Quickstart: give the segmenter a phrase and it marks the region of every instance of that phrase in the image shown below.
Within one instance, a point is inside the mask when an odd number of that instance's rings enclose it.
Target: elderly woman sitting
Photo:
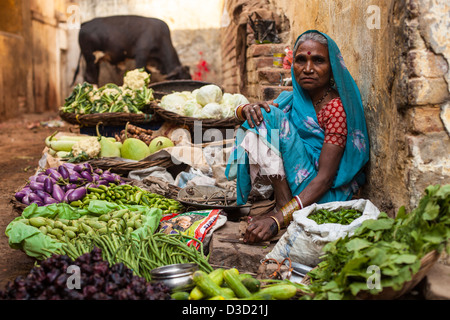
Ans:
[[[269,180],[273,188],[276,204],[275,210],[251,223],[246,230],[244,241],[252,243],[270,239],[291,222],[293,212],[314,203],[349,200],[365,180],[362,169],[369,159],[368,137],[363,108],[359,90],[345,66],[342,56],[335,42],[325,34],[311,30],[304,33],[297,39],[293,52],[292,76],[293,80],[293,92],[283,91],[275,101],[243,105],[236,109],[236,115],[240,120],[245,121],[237,132],[235,145],[229,159],[226,172],[228,179],[237,179],[238,204],[245,204],[253,185],[258,179]]]

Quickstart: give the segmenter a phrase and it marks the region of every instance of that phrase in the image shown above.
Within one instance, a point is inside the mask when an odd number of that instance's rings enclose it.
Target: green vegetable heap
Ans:
[[[87,236],[82,235],[76,238],[67,240],[61,249],[62,253],[66,254],[73,259],[91,251],[96,247],[102,250],[102,257],[112,265],[122,262],[128,267],[132,269],[134,274],[144,278],[148,281],[152,281],[150,272],[155,268],[176,263],[194,263],[198,265],[199,269],[205,272],[210,272],[213,270],[204,254],[203,245],[200,240],[185,235],[173,234],[169,235],[164,233],[158,232],[153,234],[150,230],[134,236],[127,229],[124,233],[114,232],[108,232],[103,234],[96,232]],[[187,238],[199,242],[199,250],[194,246],[188,246],[185,242]]]
[[[86,82],[76,85],[71,94],[65,99],[65,103],[61,109],[63,112],[79,114],[91,114],[111,112],[142,113],[144,108],[154,99],[152,89],[148,88],[148,84],[150,80],[150,75],[146,73],[143,69],[137,69],[127,73],[124,78],[124,86],[119,86],[115,84],[109,83],[98,89],[96,89],[93,85]]]
[[[342,209],[335,211],[324,209],[320,209],[307,216],[308,218],[314,221],[318,224],[331,223],[337,223],[343,225],[348,225],[353,221],[361,216],[362,214],[361,212],[354,209]]]
[[[104,234],[109,231],[132,232],[141,227],[145,223],[146,217],[143,212],[136,209],[121,209],[119,210],[114,210],[109,213],[97,217],[88,215],[84,215],[80,218],[71,220],[58,218],[54,219],[43,217],[35,217],[20,220],[20,222],[36,227],[44,234],[54,239],[62,241],[75,238],[81,235],[86,235],[90,236],[96,233]]]
[[[91,187],[87,187],[87,195],[81,200],[74,202],[70,202],[71,206],[82,207],[89,205],[90,201],[95,200],[104,200],[121,205],[142,205],[154,208],[158,208],[162,210],[163,215],[180,212],[183,208],[181,203],[173,199],[166,198],[161,195],[149,192],[138,187],[125,184],[121,185],[114,185],[112,184],[108,187],[100,184],[97,188]]]
[[[311,289],[314,293],[314,299],[353,299],[359,294],[376,294],[388,287],[399,291],[407,281],[411,280],[413,275],[419,270],[422,257],[433,250],[440,252],[445,248],[449,251],[448,242],[450,238],[450,185],[436,185],[428,187],[418,206],[410,214],[406,213],[404,207],[400,208],[396,218],[389,218],[386,213],[382,212],[377,220],[365,220],[351,237],[341,238],[324,246],[324,255],[320,264],[308,274],[311,278]],[[368,271],[370,266],[377,266],[380,271],[380,286],[369,286],[368,282],[372,281],[374,273]]]

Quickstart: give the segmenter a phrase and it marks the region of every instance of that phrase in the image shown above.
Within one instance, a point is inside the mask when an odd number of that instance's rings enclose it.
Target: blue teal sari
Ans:
[[[264,143],[283,160],[287,181],[293,196],[297,195],[317,176],[319,159],[325,136],[324,130],[319,126],[316,113],[308,93],[300,87],[295,78],[292,65],[291,70],[293,82],[293,91],[283,91],[274,102],[278,104],[278,108],[271,106],[271,111],[267,112],[262,108],[264,120],[260,125],[253,128],[249,126],[247,121],[237,130],[235,143],[230,155],[225,173],[228,180],[236,179],[237,187],[237,204],[241,205],[246,203],[252,187],[250,175],[249,157],[241,145],[243,139],[248,130],[256,133],[260,139]],[[339,49],[334,41],[326,34],[314,30],[310,30],[306,32],[317,32],[325,36],[328,42],[328,49],[332,72],[335,82],[335,88],[338,92],[346,113],[348,134],[345,149],[335,178],[332,186],[317,203],[349,200],[364,182],[365,178],[362,169],[369,159],[369,143],[363,107],[359,89],[346,67]]]

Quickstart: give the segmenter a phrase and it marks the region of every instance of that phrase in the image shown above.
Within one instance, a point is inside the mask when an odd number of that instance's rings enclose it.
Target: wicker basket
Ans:
[[[152,112],[157,105],[157,101],[153,101],[148,107],[146,111],[148,113],[142,113],[138,114],[134,113],[117,112],[109,113],[80,114],[70,113],[60,111],[59,114],[62,120],[74,125],[79,125],[89,127],[94,127],[100,122],[106,126],[119,126],[124,125],[128,122],[132,124],[145,124],[150,122],[153,118]]]
[[[165,95],[175,92],[188,91],[192,91],[206,85],[214,84],[213,83],[191,80],[172,80],[170,81],[165,81],[153,83],[149,84],[149,88],[153,89],[153,96],[157,99],[161,99]],[[219,87],[223,90],[224,89],[216,84]]]
[[[206,129],[213,128],[233,128],[242,123],[235,118],[236,117],[232,117],[221,119],[203,119],[183,116],[173,112],[164,109],[159,106],[156,106],[155,109],[156,114],[158,114],[160,118],[181,125],[185,125],[189,127],[189,128],[193,128],[195,122],[199,122],[202,124],[202,128]]]
[[[143,160],[135,162],[130,162],[112,158],[105,158],[90,160],[89,163],[93,168],[98,168],[104,170],[109,170],[114,173],[121,175],[127,175],[130,171],[144,169],[149,168],[154,166],[158,166],[166,168],[171,168],[174,164],[170,157],[166,157],[150,161],[145,161]]]
[[[408,293],[425,277],[427,273],[431,268],[438,260],[440,255],[438,251],[434,250],[425,255],[421,260],[420,268],[416,274],[414,274],[411,280],[404,283],[403,287],[397,291],[390,287],[386,287],[379,293],[375,295],[365,291],[363,291],[357,294],[356,299],[363,300],[395,300]],[[310,277],[307,275],[303,278],[302,283],[308,285],[310,284]]]

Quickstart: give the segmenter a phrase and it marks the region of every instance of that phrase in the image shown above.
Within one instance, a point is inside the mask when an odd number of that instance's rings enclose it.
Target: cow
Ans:
[[[85,59],[84,81],[94,84],[98,84],[99,80],[100,61],[104,60],[116,66],[128,59],[134,59],[136,68],[145,68],[147,72],[156,69],[161,73],[166,80],[183,79],[191,79],[189,67],[181,65],[178,54],[173,46],[168,25],[160,19],[131,15],[100,17],[81,24],[78,40],[81,52],[73,80],[73,85],[79,72],[81,57]]]

